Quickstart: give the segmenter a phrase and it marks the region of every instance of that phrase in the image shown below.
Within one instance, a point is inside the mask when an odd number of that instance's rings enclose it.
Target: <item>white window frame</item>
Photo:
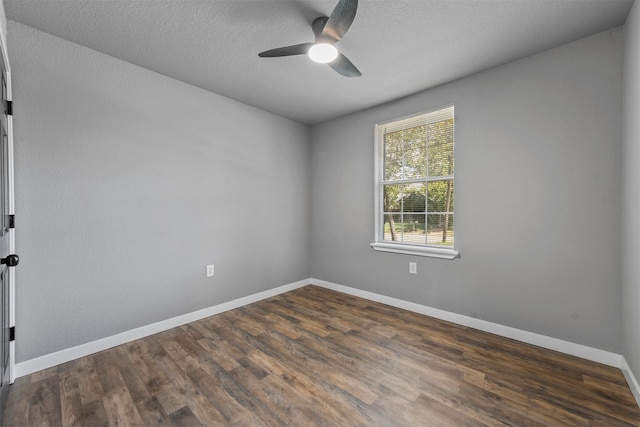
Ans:
[[[380,138],[379,128],[393,123],[397,123],[407,120],[411,120],[419,116],[424,116],[440,114],[444,111],[450,109],[454,119],[454,135],[455,133],[455,114],[453,105],[448,105],[442,107],[400,118],[383,122],[375,125],[374,181],[375,185],[374,209],[375,215],[375,241],[370,246],[377,251],[387,252],[444,259],[453,259],[459,257],[459,251],[455,249],[456,239],[454,239],[454,247],[441,247],[432,245],[401,242],[393,242],[385,241],[382,231],[382,221],[381,211],[384,209],[382,192],[383,190],[381,173],[384,160],[381,155],[381,146],[384,142],[384,138]],[[454,159],[455,157],[455,140],[454,142]],[[453,177],[455,183],[455,170]]]

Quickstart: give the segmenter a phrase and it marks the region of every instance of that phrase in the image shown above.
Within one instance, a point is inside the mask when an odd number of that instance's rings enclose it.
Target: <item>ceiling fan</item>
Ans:
[[[306,54],[315,62],[326,63],[335,71],[347,77],[360,77],[361,73],[344,55],[337,50],[334,44],[340,41],[350,27],[356,15],[358,0],[340,0],[329,17],[317,17],[312,24],[312,30],[315,36],[315,43],[305,43],[273,49],[258,53],[259,57],[277,57]]]

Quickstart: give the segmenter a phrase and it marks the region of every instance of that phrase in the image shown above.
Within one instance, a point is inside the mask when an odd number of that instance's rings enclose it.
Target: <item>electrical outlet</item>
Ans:
[[[206,268],[206,277],[210,277],[214,276],[214,266],[213,264],[211,265],[207,265]]]
[[[417,274],[417,263],[415,262],[409,262],[409,273],[412,274]]]

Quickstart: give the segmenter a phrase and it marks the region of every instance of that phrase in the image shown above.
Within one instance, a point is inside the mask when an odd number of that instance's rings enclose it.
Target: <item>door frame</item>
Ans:
[[[8,114],[7,119],[8,159],[9,215],[15,215],[14,162],[13,125],[13,116]],[[0,32],[0,52],[5,68],[5,74],[7,89],[7,100],[12,100],[11,68],[7,51],[6,29],[3,25]],[[9,328],[15,328],[15,268],[12,268],[9,277]],[[15,339],[10,341],[9,346],[9,372],[10,384],[13,384],[15,380]],[[9,253],[15,253],[15,227],[9,227]]]

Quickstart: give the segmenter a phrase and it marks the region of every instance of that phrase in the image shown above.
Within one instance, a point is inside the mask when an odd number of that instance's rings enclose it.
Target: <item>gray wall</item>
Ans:
[[[17,363],[32,358],[309,277],[309,128],[297,123],[202,90],[10,21],[8,35],[14,76],[17,248],[22,260],[17,275]],[[205,264],[216,263],[216,277],[205,279]]]
[[[613,352],[621,352],[620,176],[622,93],[622,31],[618,28],[390,103],[312,127],[312,196],[311,271],[313,277]],[[450,261],[377,252],[368,247],[373,238],[373,124],[452,103],[456,106],[456,240],[462,258]],[[418,275],[408,274],[408,261],[418,262]]]
[[[623,220],[622,224],[623,278],[623,354],[636,378],[640,380],[640,231],[640,65],[640,5],[636,1],[625,24],[624,99],[623,185]]]

